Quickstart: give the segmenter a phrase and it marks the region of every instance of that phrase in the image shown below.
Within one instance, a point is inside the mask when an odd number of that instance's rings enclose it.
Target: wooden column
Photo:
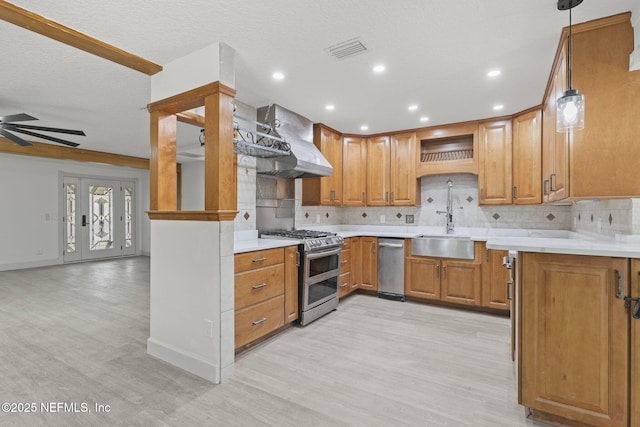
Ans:
[[[218,212],[221,220],[233,220],[237,212],[237,169],[235,165],[236,156],[233,150],[233,108],[234,90],[219,85],[219,90],[204,98],[205,115],[205,211],[211,211]]]
[[[151,144],[150,169],[150,211],[175,211],[177,208],[177,188],[176,165],[176,132],[177,120],[175,115],[160,111],[153,111],[150,115],[151,126],[150,133]]]

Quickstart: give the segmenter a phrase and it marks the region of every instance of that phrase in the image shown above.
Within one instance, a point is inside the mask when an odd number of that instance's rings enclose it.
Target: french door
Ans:
[[[134,210],[135,202],[135,182],[65,176],[63,180],[63,198],[64,202],[63,217],[63,256],[64,262],[69,262],[132,255],[136,252],[135,214]]]

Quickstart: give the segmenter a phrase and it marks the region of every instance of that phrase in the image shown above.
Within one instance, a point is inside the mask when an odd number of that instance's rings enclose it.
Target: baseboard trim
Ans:
[[[221,378],[220,367],[197,356],[190,354],[165,343],[162,343],[150,337],[147,341],[147,353],[152,356],[216,384],[220,383]]]
[[[23,269],[44,267],[58,265],[62,264],[62,260],[57,258],[53,259],[49,259],[43,260],[13,263],[4,264],[0,265],[0,271],[6,271]]]

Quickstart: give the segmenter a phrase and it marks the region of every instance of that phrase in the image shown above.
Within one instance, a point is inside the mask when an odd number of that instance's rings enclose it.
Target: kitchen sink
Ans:
[[[441,258],[474,259],[474,241],[467,236],[455,235],[420,235],[412,239],[412,255],[419,256],[425,256]]]

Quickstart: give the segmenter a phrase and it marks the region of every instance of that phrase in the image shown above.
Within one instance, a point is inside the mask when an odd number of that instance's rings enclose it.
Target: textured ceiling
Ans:
[[[162,65],[195,50],[221,40],[236,50],[236,98],[254,107],[276,102],[317,122],[322,122],[343,132],[360,133],[360,125],[369,124],[368,134],[511,114],[540,103],[562,27],[568,24],[568,13],[556,10],[556,0],[395,0],[273,0],[269,1],[153,0],[66,0],[62,2],[17,0],[12,3]],[[149,77],[0,20],[3,64],[0,68],[0,115],[25,112],[39,118],[39,125],[83,129],[88,137],[73,138],[84,148],[145,157],[149,156],[149,120],[145,107],[149,100]],[[587,0],[573,11],[574,22],[581,22],[637,8],[636,0]],[[339,62],[325,52],[328,46],[359,36],[370,50]],[[383,62],[387,68],[384,74],[374,76],[370,67]],[[494,67],[503,70],[499,79],[489,80],[485,74]],[[270,75],[278,69],[286,74],[284,81],[273,81]],[[505,106],[500,113],[493,111],[492,106],[499,103]],[[417,112],[407,112],[408,104],[418,104]],[[323,109],[327,102],[336,105],[334,112]],[[426,114],[431,120],[425,124],[417,119]]]

